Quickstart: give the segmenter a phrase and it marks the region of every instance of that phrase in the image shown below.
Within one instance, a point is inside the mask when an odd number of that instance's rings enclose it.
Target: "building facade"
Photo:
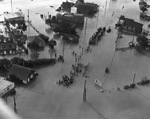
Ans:
[[[8,79],[13,82],[19,82],[19,81],[23,83],[23,84],[27,84],[37,76],[37,74],[34,69],[33,69],[26,67],[15,64],[13,64],[10,68],[8,74]]]
[[[1,56],[6,55],[10,55],[18,53],[17,52],[17,43],[14,42],[12,38],[8,37],[4,37],[3,35],[0,35],[0,54]]]
[[[120,31],[124,33],[136,35],[141,34],[143,29],[142,26],[143,28],[143,24],[136,22],[132,19],[126,18],[123,16],[122,15],[119,19],[119,21],[116,25],[116,28],[118,26]]]

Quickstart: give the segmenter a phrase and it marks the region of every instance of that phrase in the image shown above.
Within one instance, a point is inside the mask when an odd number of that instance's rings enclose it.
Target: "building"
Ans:
[[[17,43],[15,42],[14,41],[11,37],[5,37],[2,35],[0,35],[0,54],[1,56],[6,55],[10,55],[18,53],[17,52]]]
[[[13,82],[7,81],[5,77],[1,77],[0,75],[0,97],[3,97],[7,95],[8,94],[9,94],[15,90],[15,84]]]
[[[141,34],[143,29],[142,30],[143,24],[136,22],[132,19],[126,18],[124,18],[126,17],[121,15],[119,19],[119,21],[116,25],[116,27],[118,27],[120,31],[124,33],[136,35]]]
[[[82,14],[80,14],[68,13],[60,14],[60,13],[56,15],[56,18],[60,21],[62,22],[60,23],[67,23],[77,25],[84,25],[84,15]]]
[[[29,43],[36,43],[39,47],[40,49],[44,49],[45,43],[45,41],[39,36],[29,36],[28,39]]]
[[[63,11],[67,11],[70,12],[71,10],[71,6],[72,8],[74,4],[75,3],[71,2],[65,1],[67,2],[63,2],[61,5]]]
[[[80,4],[76,4],[75,7],[77,7],[77,13],[87,15],[92,15],[96,13],[97,13],[98,9],[99,6],[97,4],[91,3],[78,3]]]
[[[14,79],[10,79],[14,76],[16,77],[15,80],[17,82],[22,82],[23,84],[27,84],[33,79],[37,76],[37,74],[34,69],[29,68],[25,67],[15,64],[13,64],[10,68],[8,74],[8,78],[10,81],[14,81]]]
[[[18,12],[12,13],[6,12],[4,15],[4,17],[5,21],[12,24],[17,24],[15,23],[20,24],[24,24],[25,23],[25,19],[23,13],[22,12]]]

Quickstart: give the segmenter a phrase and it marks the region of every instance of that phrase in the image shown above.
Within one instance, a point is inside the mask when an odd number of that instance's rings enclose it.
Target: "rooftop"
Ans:
[[[27,80],[28,77],[31,72],[31,71],[35,71],[33,69],[26,67],[21,66],[19,65],[13,64],[9,70],[8,74],[12,74],[19,78],[21,80]]]
[[[16,12],[12,14],[12,13],[7,12],[5,13],[4,14],[4,18],[6,19],[19,18],[24,18],[24,16],[22,12]]]

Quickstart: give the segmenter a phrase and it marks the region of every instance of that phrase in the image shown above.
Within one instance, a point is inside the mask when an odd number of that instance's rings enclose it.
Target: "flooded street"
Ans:
[[[148,119],[150,116],[150,86],[139,86],[132,90],[127,91],[123,90],[123,86],[132,82],[134,72],[137,72],[135,82],[140,82],[142,77],[146,76],[150,77],[150,57],[142,54],[133,49],[115,51],[117,35],[118,35],[117,29],[115,29],[115,24],[117,23],[119,15],[125,15],[125,17],[133,19],[138,22],[143,23],[145,28],[148,23],[140,20],[139,17],[140,12],[138,4],[139,1],[134,2],[133,0],[85,0],[85,2],[93,2],[100,5],[99,13],[92,18],[87,18],[87,28],[85,31],[85,24],[83,29],[77,29],[78,33],[80,36],[79,45],[65,44],[64,56],[65,62],[63,63],[57,63],[53,66],[48,66],[37,69],[39,75],[34,83],[27,88],[23,88],[19,87],[17,90],[18,94],[16,102],[17,104],[17,112],[23,119]],[[25,15],[27,21],[28,10],[29,8],[29,19],[35,28],[37,28],[39,32],[46,35],[52,40],[54,33],[40,16],[40,14],[44,14],[47,18],[48,14],[56,15],[55,9],[57,9],[64,0],[12,0],[13,4],[13,12],[17,12],[20,8]],[[74,83],[68,87],[60,86],[56,84],[57,79],[61,79],[62,75],[68,75],[71,69],[71,65],[75,63],[74,57],[71,53],[74,51],[81,54],[80,44],[85,49],[88,45],[89,39],[97,29],[99,27],[105,27],[108,29],[109,25],[113,31],[104,35],[98,45],[91,47],[91,53],[84,53],[82,57],[81,62],[85,64],[89,63],[90,67],[87,76],[88,74],[86,89],[87,87],[87,102],[83,102],[83,90],[84,78],[80,75],[76,78]],[[121,35],[124,37],[118,41],[117,46],[120,47],[127,47],[129,42],[137,38],[130,35]],[[0,15],[5,11],[11,12],[11,5],[10,0],[0,1]],[[61,38],[53,37],[57,42],[55,49],[58,55],[62,54],[63,43]],[[44,51],[39,51],[39,58],[50,58],[50,52],[49,47],[45,47]],[[105,93],[101,93],[98,88],[96,88],[94,83],[95,79],[101,80],[103,87],[107,90]],[[38,35],[38,34],[30,25],[25,33],[29,36]],[[105,75],[105,68],[110,67],[110,74]],[[122,91],[116,91],[119,86]],[[6,56],[6,58],[10,58],[13,56]],[[26,55],[21,57],[27,59]],[[9,106],[13,107],[12,102]]]

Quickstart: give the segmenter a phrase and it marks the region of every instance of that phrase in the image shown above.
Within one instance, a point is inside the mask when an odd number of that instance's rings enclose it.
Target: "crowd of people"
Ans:
[[[81,60],[84,53],[86,53],[91,52],[91,48],[89,46],[86,48],[82,48],[84,47],[79,46],[79,48],[81,51],[82,52],[78,54],[74,51],[73,50],[72,54],[75,59],[75,63],[73,64],[72,64],[69,76],[66,75],[62,76],[62,79],[58,80],[56,83],[59,85],[63,84],[62,85],[67,87],[68,86],[74,82],[75,77],[79,76],[81,74],[83,76],[85,76],[86,72],[87,72],[89,67],[89,63],[85,65],[84,63],[81,63]]]
[[[60,84],[58,85],[62,84],[64,86],[68,86],[74,82],[74,77],[72,76],[68,77],[70,76],[65,75],[61,77],[63,78],[62,79],[57,81],[57,84]]]
[[[95,33],[93,34],[89,40],[89,45],[94,45],[98,43],[100,41],[102,37],[105,33],[105,32],[110,33],[111,32],[111,28],[109,27],[106,31],[106,27],[101,28],[103,27],[99,27]]]
[[[89,45],[94,45],[98,43],[98,41],[100,41],[102,36],[105,34],[106,28],[106,27],[101,28],[103,27],[99,27],[96,32],[92,35],[89,41]]]

